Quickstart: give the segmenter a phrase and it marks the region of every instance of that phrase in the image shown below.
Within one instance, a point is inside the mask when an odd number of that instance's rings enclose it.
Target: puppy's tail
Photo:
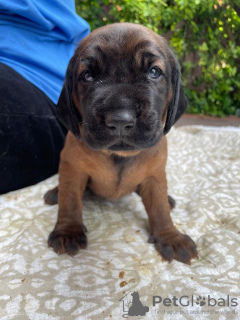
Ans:
[[[54,205],[58,203],[58,186],[48,191],[44,196],[44,202],[49,205]]]

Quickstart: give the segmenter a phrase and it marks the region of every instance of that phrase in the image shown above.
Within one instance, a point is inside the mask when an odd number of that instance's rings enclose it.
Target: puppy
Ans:
[[[48,192],[45,196],[45,202],[51,204],[57,201],[57,191],[59,207],[57,222],[54,229],[49,236],[48,244],[57,253],[75,255],[79,250],[87,246],[86,230],[82,218],[82,199],[85,188],[89,188],[96,194],[107,199],[117,199],[135,191],[140,195],[148,215],[151,234],[148,242],[154,243],[157,250],[163,258],[169,262],[173,259],[189,264],[191,259],[197,257],[196,245],[189,236],[181,233],[174,227],[169,211],[174,205],[174,200],[168,196],[165,168],[167,159],[167,144],[166,135],[172,126],[185,111],[187,103],[181,83],[181,77],[179,63],[164,39],[147,28],[139,25],[127,23],[118,23],[97,29],[81,42],[70,62],[66,74],[65,82],[57,106],[57,113],[60,120],[69,131],[61,157],[59,172],[59,187]]]

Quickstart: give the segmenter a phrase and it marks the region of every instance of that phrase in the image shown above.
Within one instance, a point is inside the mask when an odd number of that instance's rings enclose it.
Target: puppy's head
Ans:
[[[186,99],[181,84],[181,78],[179,65],[173,53],[168,47],[165,40],[147,28],[139,25],[124,23],[119,23],[100,28],[93,32],[81,42],[70,62],[67,71],[64,85],[57,106],[57,112],[61,121],[76,137],[80,137],[86,145],[95,150],[102,150],[106,149],[113,152],[134,151],[149,148],[154,145],[161,139],[162,135],[166,134],[186,109]]]

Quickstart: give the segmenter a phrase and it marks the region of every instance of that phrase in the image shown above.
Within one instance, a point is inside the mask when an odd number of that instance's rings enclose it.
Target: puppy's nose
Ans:
[[[129,111],[125,110],[121,110],[113,112],[112,112],[106,115],[105,121],[106,125],[111,131],[117,135],[124,135],[126,134],[134,128],[136,121],[134,114]]]

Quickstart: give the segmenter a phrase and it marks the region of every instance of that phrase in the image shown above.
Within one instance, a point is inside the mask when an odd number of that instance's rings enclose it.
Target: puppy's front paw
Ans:
[[[149,243],[154,243],[157,250],[163,258],[165,260],[170,262],[174,259],[187,264],[190,264],[190,259],[198,257],[196,246],[193,240],[186,234],[182,234],[177,231],[172,234],[167,234],[159,236],[155,236],[151,235],[149,239]]]
[[[50,233],[48,240],[48,246],[53,248],[53,249],[56,253],[61,254],[66,253],[72,256],[76,254],[77,254],[80,249],[85,249],[87,246],[87,237],[85,233],[86,229],[87,228],[83,225],[69,225],[62,227],[56,226],[54,230]]]

